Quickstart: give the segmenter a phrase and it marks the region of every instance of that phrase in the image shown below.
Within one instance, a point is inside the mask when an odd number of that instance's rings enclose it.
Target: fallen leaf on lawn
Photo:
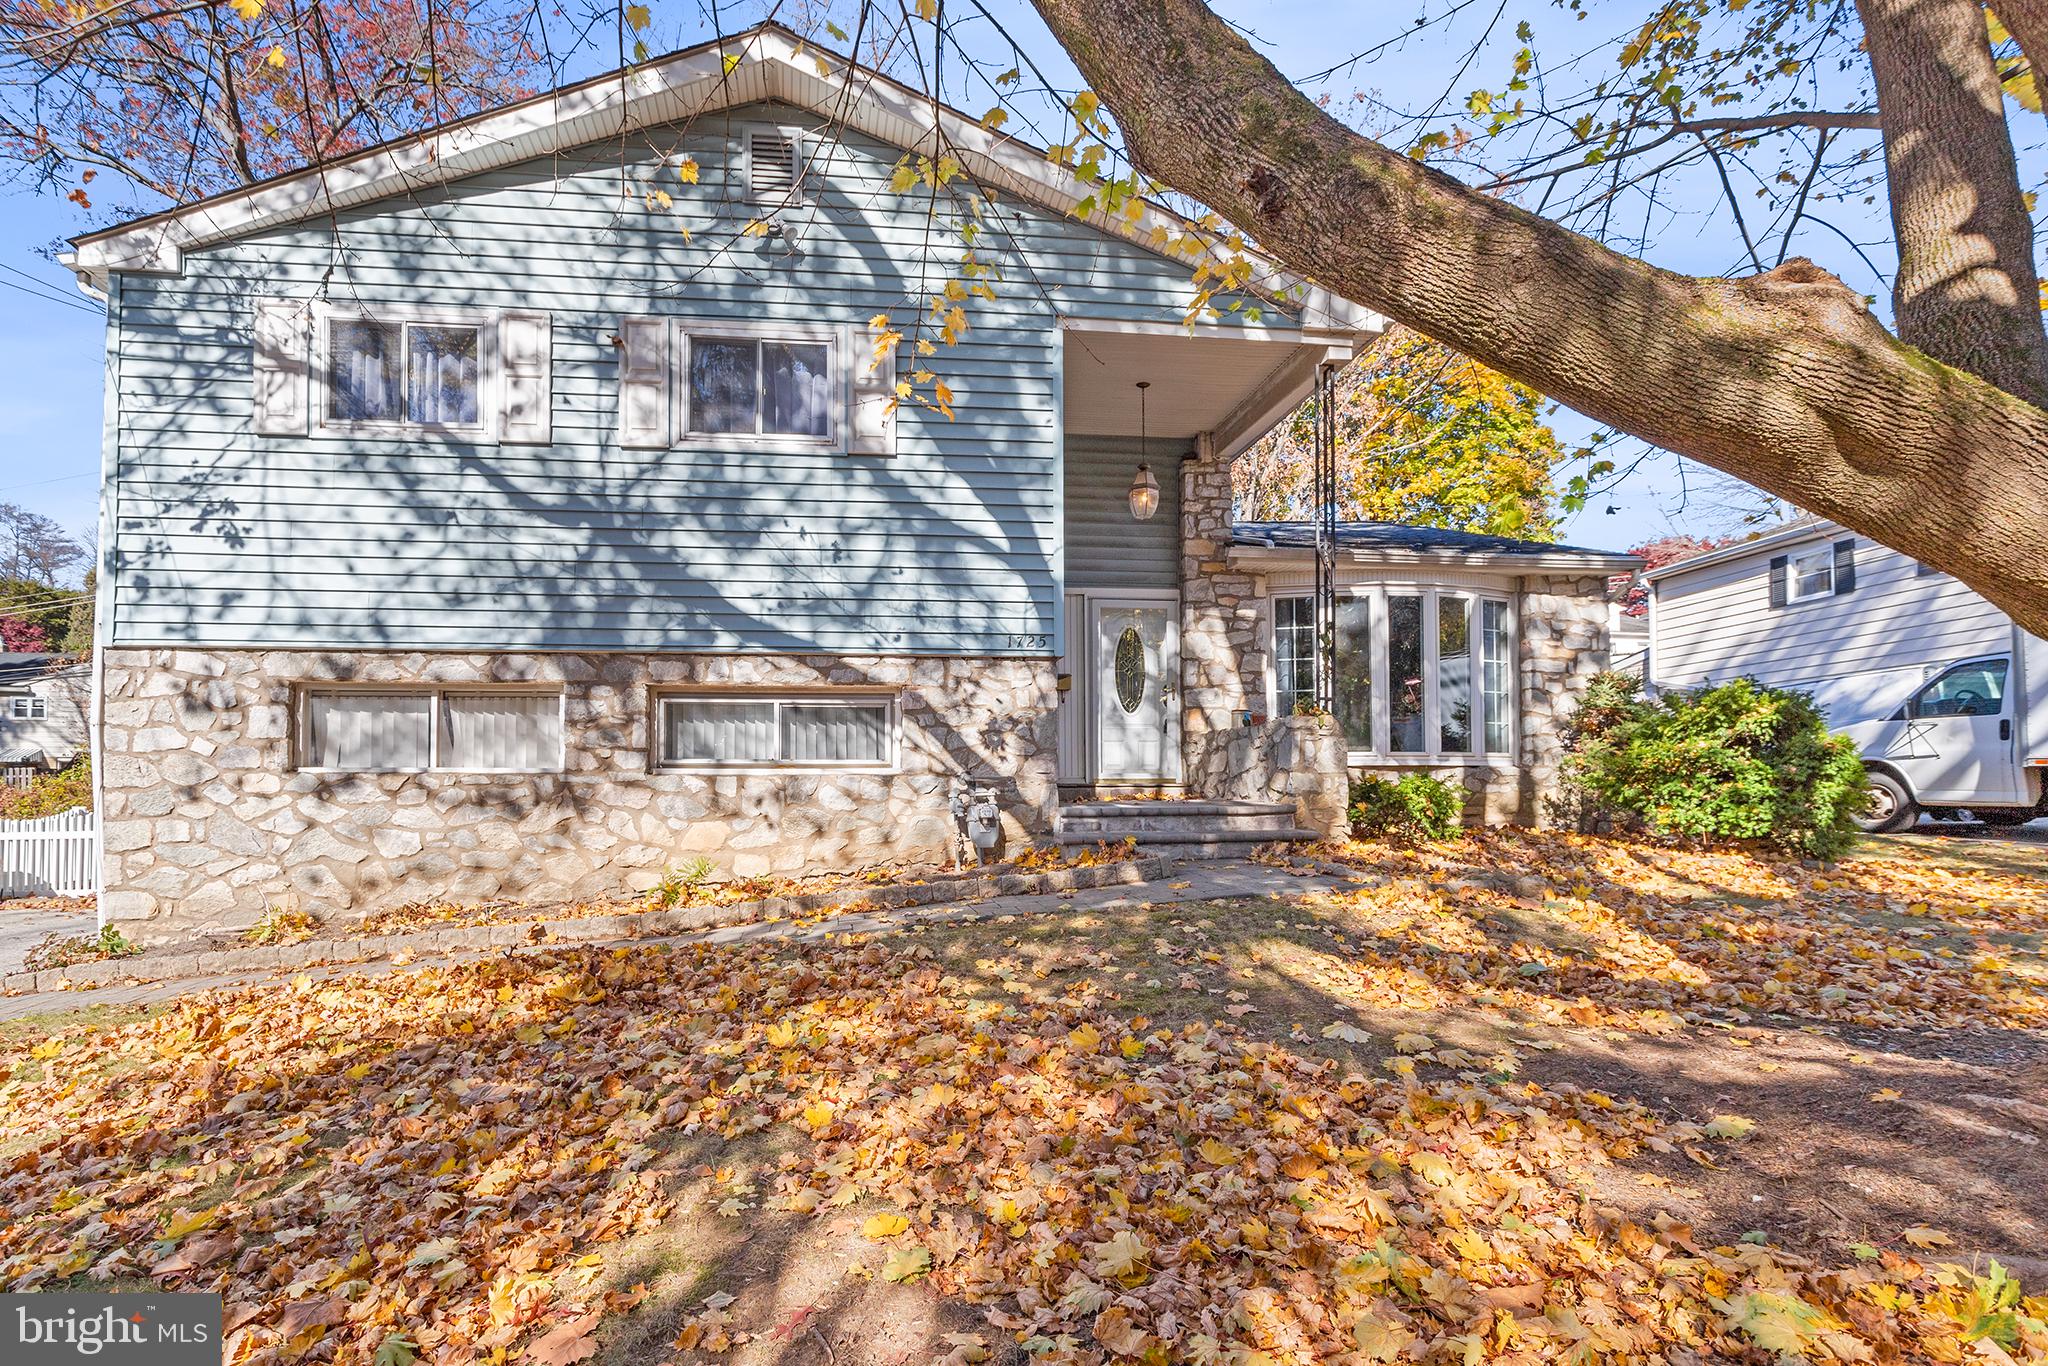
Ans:
[[[1919,1225],[1905,1229],[1901,1235],[1904,1241],[1917,1248],[1926,1249],[1938,1247],[1952,1246],[1955,1240],[1946,1233],[1925,1225]]]
[[[594,1355],[597,1346],[593,1335],[601,1314],[590,1313],[564,1323],[534,1342],[527,1350],[527,1357],[541,1366],[568,1366]]]
[[[1119,1356],[1139,1356],[1145,1353],[1152,1340],[1151,1335],[1134,1324],[1128,1310],[1119,1305],[1105,1310],[1096,1317],[1092,1325],[1093,1336],[1100,1345]]]
[[[901,1213],[886,1212],[876,1214],[865,1221],[861,1230],[864,1237],[873,1240],[884,1240],[897,1236],[909,1228],[909,1219]]]
[[[882,1272],[885,1279],[892,1282],[906,1282],[922,1276],[929,1270],[932,1259],[930,1251],[920,1246],[896,1249],[885,1262]]]
[[[1713,1116],[1702,1131],[1709,1137],[1721,1139],[1740,1139],[1749,1135],[1755,1128],[1755,1120],[1743,1116],[1725,1114]]]
[[[1433,1047],[1433,1041],[1426,1035],[1414,1032],[1408,1032],[1395,1035],[1392,1041],[1395,1048],[1401,1053],[1410,1054],[1426,1051]]]
[[[1322,1037],[1357,1044],[1370,1044],[1374,1039],[1370,1033],[1347,1022],[1339,1021],[1325,1026],[1321,1031]]]
[[[1902,1098],[1902,1093],[1892,1088],[1882,1088],[1870,1094],[1869,1101],[1877,1103],[1886,1103],[1898,1101]]]

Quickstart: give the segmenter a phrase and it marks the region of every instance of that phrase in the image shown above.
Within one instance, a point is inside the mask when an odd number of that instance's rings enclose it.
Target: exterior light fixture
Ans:
[[[1129,507],[1134,520],[1148,521],[1157,511],[1160,500],[1160,487],[1147,462],[1146,393],[1150,386],[1150,381],[1140,381],[1135,384],[1139,394],[1141,434],[1140,448],[1141,460],[1128,494]]]

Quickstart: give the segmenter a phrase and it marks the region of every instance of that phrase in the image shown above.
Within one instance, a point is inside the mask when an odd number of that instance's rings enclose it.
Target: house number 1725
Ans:
[[[1014,650],[1042,650],[1050,647],[1050,636],[1046,634],[1010,634],[1008,638],[1007,648]]]

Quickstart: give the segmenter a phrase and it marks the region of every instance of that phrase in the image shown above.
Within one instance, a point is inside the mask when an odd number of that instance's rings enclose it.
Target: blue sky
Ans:
[[[55,240],[89,227],[74,207],[56,195],[36,196],[16,189],[0,192],[0,284],[0,499],[36,510],[83,534],[94,526],[101,431],[102,320],[97,314],[35,296],[26,289],[84,303],[68,275],[44,254]],[[1672,457],[1650,459],[1619,488],[1567,522],[1565,540],[1617,549],[1678,529],[1714,529],[1729,520],[1696,494],[1681,505],[1681,473]],[[1318,68],[1387,36],[1401,19],[1393,12],[1376,21],[1348,17],[1333,29],[1334,8],[1317,0],[1218,0],[1218,9],[1251,33],[1280,68],[1292,74]],[[1413,108],[1437,99],[1477,31],[1451,25],[1393,50],[1328,89],[1341,99],[1355,89],[1370,89],[1390,105]],[[1722,273],[1735,269],[1740,255],[1730,228],[1719,225],[1689,231],[1682,202],[1676,228],[1664,233],[1650,256],[1660,265],[1691,273]],[[1062,55],[1021,0],[998,0],[990,8],[1056,83],[1079,84]],[[679,46],[707,36],[699,22],[657,5],[656,47]],[[1561,36],[1568,19],[1559,7],[1513,0],[1501,32],[1509,33],[1520,10],[1538,27],[1539,44],[1547,29]],[[1815,256],[1862,288],[1876,290],[1876,281],[1856,278],[1846,246],[1832,252],[1815,242]],[[1498,81],[1501,62],[1488,51],[1457,88]],[[1591,426],[1567,411],[1553,420],[1567,442],[1583,441]],[[990,56],[1001,58],[1005,49],[987,34]],[[1861,236],[1882,236],[1879,217]],[[959,96],[962,105],[975,106],[976,95]],[[745,22],[727,10],[727,25]]]

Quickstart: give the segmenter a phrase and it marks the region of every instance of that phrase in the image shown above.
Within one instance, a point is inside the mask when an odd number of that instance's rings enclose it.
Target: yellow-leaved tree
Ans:
[[[1564,455],[1542,414],[1539,394],[1412,330],[1396,327],[1337,377],[1335,389],[1340,519],[1403,523],[1548,541],[1556,535],[1554,469]],[[1312,398],[1232,466],[1235,515],[1246,522],[1313,517],[1311,482],[1317,399]]]

